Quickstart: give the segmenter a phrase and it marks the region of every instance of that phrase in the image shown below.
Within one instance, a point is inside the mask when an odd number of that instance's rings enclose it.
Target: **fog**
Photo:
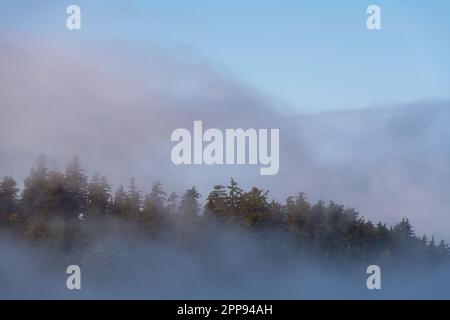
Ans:
[[[58,254],[51,245],[33,245],[22,243],[4,232],[0,233],[0,299],[238,299],[446,299],[450,297],[448,266],[443,266],[439,269],[433,269],[418,265],[405,265],[399,260],[393,265],[381,265],[381,290],[368,290],[366,286],[366,264],[360,263],[336,264],[324,261],[320,258],[299,254],[295,246],[281,241],[280,235],[274,234],[262,237],[215,227],[204,233],[198,246],[187,247],[173,241],[166,242],[150,241],[135,235],[131,238],[111,232],[96,232],[87,250],[75,245],[70,255]],[[67,290],[66,285],[66,267],[75,264],[81,267],[81,290]]]
[[[271,196],[281,201],[289,195],[304,190],[313,202],[319,199],[332,200],[353,207],[372,220],[393,223],[407,216],[419,234],[428,233],[450,241],[450,201],[447,194],[450,189],[450,152],[447,146],[450,136],[450,103],[446,101],[427,101],[332,113],[304,114],[297,109],[292,109],[239,79],[223,67],[192,50],[182,49],[176,52],[159,48],[141,48],[129,43],[114,43],[64,44],[18,37],[14,40],[5,38],[0,45],[0,175],[13,175],[21,184],[39,153],[46,154],[51,167],[63,169],[73,155],[78,155],[89,174],[97,170],[109,178],[114,188],[120,183],[127,184],[130,177],[136,177],[141,190],[148,191],[153,181],[159,178],[165,185],[166,190],[180,192],[192,185],[198,186],[204,200],[213,184],[226,183],[232,176],[245,188],[255,185],[271,190]],[[170,133],[177,128],[192,128],[194,120],[202,120],[206,128],[280,128],[280,170],[276,176],[259,176],[259,166],[174,166],[170,159]]]

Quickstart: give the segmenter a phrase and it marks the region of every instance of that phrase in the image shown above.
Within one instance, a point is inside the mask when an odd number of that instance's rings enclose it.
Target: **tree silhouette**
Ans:
[[[126,206],[127,210],[126,215],[128,215],[131,217],[137,217],[140,215],[141,211],[142,200],[141,193],[137,188],[135,178],[131,178],[130,182],[126,196]]]
[[[0,184],[0,225],[6,224],[10,216],[11,215],[17,212],[18,208],[18,204],[17,195],[19,191],[16,181],[10,177],[5,177]]]
[[[159,226],[164,223],[165,217],[165,209],[164,205],[166,201],[166,193],[162,189],[162,184],[160,181],[156,181],[153,185],[151,191],[145,198],[143,206],[143,212],[144,222],[149,225],[152,224],[155,226]]]
[[[88,179],[85,175],[80,163],[77,157],[74,157],[67,167],[65,172],[64,179],[64,192],[65,190],[64,208],[63,213],[65,217],[69,219],[73,219],[78,218],[80,214],[84,214],[87,212],[88,204]]]
[[[113,203],[112,213],[117,216],[121,217],[125,217],[126,216],[128,212],[127,201],[127,195],[126,193],[123,185],[120,185],[118,189],[115,193]]]
[[[87,209],[88,216],[96,216],[102,214],[106,214],[110,213],[111,207],[111,188],[106,179],[96,172],[94,174],[88,187],[88,211]]]
[[[321,200],[312,205],[303,192],[286,199],[285,204],[267,198],[270,192],[254,187],[247,191],[242,190],[233,178],[228,186],[215,185],[205,201],[201,215],[200,195],[195,186],[185,191],[179,203],[177,194],[172,192],[168,198],[161,182],[156,181],[143,201],[135,179],[131,178],[127,191],[121,184],[112,198],[111,188],[105,177],[95,173],[89,182],[76,156],[68,165],[64,173],[46,168],[45,156],[40,156],[26,179],[20,197],[16,182],[10,177],[4,177],[0,184],[0,228],[6,228],[33,241],[46,241],[57,244],[64,252],[68,252],[73,245],[82,241],[89,247],[89,239],[83,235],[83,226],[114,217],[121,222],[133,222],[119,225],[119,230],[129,230],[131,235],[143,233],[148,236],[165,233],[165,239],[176,239],[184,243],[193,243],[211,223],[244,230],[250,234],[269,234],[276,229],[284,234],[281,239],[292,241],[296,244],[297,250],[317,254],[333,261],[357,260],[367,262],[374,260],[384,262],[407,261],[411,264],[422,260],[434,265],[449,261],[450,248],[442,239],[437,245],[434,236],[417,237],[407,217],[391,228],[380,222],[375,224],[359,216],[357,211],[331,201],[327,204]]]

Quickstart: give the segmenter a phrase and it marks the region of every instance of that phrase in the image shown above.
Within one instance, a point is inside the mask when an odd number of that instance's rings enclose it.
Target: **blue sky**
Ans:
[[[97,42],[101,39],[126,40],[142,46],[157,46],[182,52],[195,52],[237,79],[260,90],[279,102],[280,106],[289,106],[301,112],[315,112],[405,103],[424,100],[446,100],[450,98],[450,0],[423,1],[307,1],[208,1],[204,0],[136,1],[43,1],[39,4],[21,1],[3,1],[0,16],[0,32],[11,36],[27,33],[46,39],[88,41]],[[76,33],[65,30],[65,8],[70,4],[78,4],[82,11],[82,30]],[[382,31],[370,31],[366,29],[366,7],[371,4],[380,5],[382,14]]]

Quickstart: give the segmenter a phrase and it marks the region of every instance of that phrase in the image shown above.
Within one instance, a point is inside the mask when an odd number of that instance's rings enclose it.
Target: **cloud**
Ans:
[[[368,218],[394,223],[405,216],[411,218],[419,233],[432,233],[450,240],[450,201],[447,194],[450,189],[450,152],[447,146],[450,136],[450,103],[427,101],[414,104],[308,115],[279,113],[277,102],[256,89],[235,79],[220,67],[192,51],[171,52],[155,48],[140,48],[127,44],[107,43],[64,46],[49,42],[34,43],[30,40],[5,40],[0,46],[0,174],[23,179],[39,153],[46,153],[52,166],[62,169],[74,153],[80,157],[89,173],[99,171],[110,179],[114,186],[127,182],[129,177],[135,176],[142,190],[148,191],[153,181],[160,178],[166,185],[166,189],[180,192],[192,185],[198,185],[204,197],[213,184],[226,183],[233,176],[245,187],[256,185],[271,190],[271,194],[279,200],[293,193],[304,191],[314,200],[333,200],[355,208]],[[280,170],[277,176],[259,176],[259,166],[174,166],[170,160],[170,133],[177,128],[192,128],[193,120],[202,120],[205,127],[224,128],[280,128]]]

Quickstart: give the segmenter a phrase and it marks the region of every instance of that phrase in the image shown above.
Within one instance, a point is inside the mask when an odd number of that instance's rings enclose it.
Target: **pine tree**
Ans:
[[[65,172],[64,183],[64,188],[66,196],[65,203],[64,202],[65,208],[64,213],[65,217],[69,219],[73,219],[77,218],[81,215],[86,213],[88,205],[88,185],[87,178],[84,174],[84,171],[77,157],[74,157],[67,167]]]
[[[308,201],[304,193],[300,193],[297,197],[289,197],[286,201],[286,224],[288,231],[300,238],[301,240],[306,241],[308,237],[306,227],[309,222],[310,218],[310,212],[311,206]]]
[[[437,253],[442,256],[446,257],[448,259],[450,256],[450,249],[448,245],[443,241],[445,240],[441,240],[438,246],[437,247]]]
[[[231,213],[237,214],[238,209],[239,205],[240,199],[243,193],[243,191],[234,180],[235,179],[231,179],[230,184],[231,185],[227,186],[228,192],[227,204],[228,208],[233,212]]]
[[[126,193],[123,185],[120,185],[117,190],[114,196],[112,212],[113,214],[118,216],[123,217],[127,216],[127,195]]]
[[[164,204],[166,200],[166,193],[162,189],[162,185],[160,181],[156,181],[153,185],[150,193],[145,197],[143,209],[143,213],[144,221],[148,224],[152,224],[159,225],[163,222],[164,218]]]
[[[310,234],[313,241],[317,244],[321,242],[323,238],[323,234],[325,233],[325,220],[326,212],[325,214],[326,209],[324,201],[321,200],[311,207],[310,211],[311,215],[310,220],[308,226],[308,230]]]
[[[32,168],[30,174],[26,179],[24,183],[24,187],[21,198],[21,203],[22,211],[25,217],[44,213],[45,205],[47,200],[46,197],[46,184],[48,180],[48,169],[46,165],[46,159],[44,155],[40,155],[36,163],[35,167]]]
[[[407,218],[403,218],[401,222],[396,225],[393,230],[396,235],[404,239],[412,239],[415,235],[412,227],[408,219]]]
[[[53,170],[48,173],[48,179],[46,187],[46,195],[45,216],[47,217],[60,215],[64,212],[65,208],[67,195],[65,188],[65,177],[63,173],[56,170]]]
[[[0,185],[0,226],[6,224],[8,219],[12,214],[17,212],[18,206],[17,194],[19,191],[16,181],[10,177],[4,177]]]
[[[432,236],[432,237],[428,244],[428,248],[431,250],[435,250],[436,248],[436,246],[434,236]]]
[[[240,202],[239,218],[243,221],[245,225],[252,227],[261,227],[267,224],[270,214],[269,205],[267,201],[267,196],[268,192],[255,187],[254,187],[248,192],[243,193]]]
[[[376,227],[375,236],[375,240],[378,244],[380,251],[384,256],[389,255],[392,250],[392,240],[389,229],[387,228],[386,224],[381,224],[383,223],[379,222]]]
[[[270,214],[269,212],[270,217],[269,218],[273,227],[282,228],[284,227],[285,215],[284,217],[285,211],[285,210],[284,206],[280,203],[274,200],[272,200],[269,204],[269,208]]]
[[[204,215],[206,219],[211,219],[220,221],[225,222],[227,218],[227,213],[228,209],[227,204],[227,193],[224,185],[215,185],[212,192],[208,195],[204,210]]]
[[[166,201],[166,209],[168,213],[172,216],[174,216],[177,214],[177,210],[178,204],[177,202],[179,197],[175,192],[172,192]]]
[[[181,200],[179,210],[180,215],[182,223],[191,223],[195,222],[198,218],[200,207],[198,201],[200,195],[197,191],[196,187],[192,187],[186,191]]]
[[[151,204],[155,207],[160,209],[163,208],[164,204],[166,200],[166,196],[167,194],[162,189],[162,183],[159,181],[155,181],[157,182],[153,183],[151,191],[148,199]]]
[[[137,189],[136,184],[136,180],[133,178],[131,178],[130,183],[128,190],[126,199],[127,207],[127,215],[132,218],[139,217],[141,212],[142,200],[141,194],[139,190]]]
[[[110,209],[111,189],[105,177],[102,177],[99,173],[95,172],[88,187],[88,216],[96,216],[96,215],[109,213]]]

